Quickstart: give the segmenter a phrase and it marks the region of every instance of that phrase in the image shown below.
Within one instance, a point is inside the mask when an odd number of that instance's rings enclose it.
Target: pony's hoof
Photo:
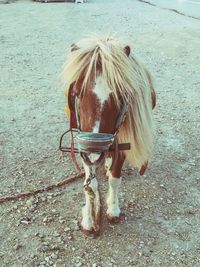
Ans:
[[[84,235],[92,239],[96,239],[99,234],[99,231],[95,231],[93,228],[90,230],[84,229],[82,226],[82,231]]]
[[[115,216],[113,217],[107,214],[107,218],[109,223],[112,224],[119,224],[121,221],[122,220],[124,219],[125,215],[124,213],[120,213],[120,215],[119,216]]]

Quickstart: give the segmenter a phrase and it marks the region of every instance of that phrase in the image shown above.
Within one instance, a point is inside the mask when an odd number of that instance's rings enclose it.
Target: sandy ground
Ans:
[[[199,146],[200,98],[199,54],[200,40],[199,21],[134,0],[120,1],[101,1],[95,0],[83,5],[62,3],[58,4],[46,4],[24,1],[0,5],[0,61],[1,77],[0,81],[1,97],[0,131],[1,161],[0,195],[5,195],[34,190],[57,182],[75,172],[69,159],[63,162],[58,151],[59,137],[67,127],[64,110],[65,102],[64,89],[60,82],[60,73],[71,43],[92,32],[108,32],[117,31],[126,38],[134,53],[139,56],[151,71],[155,79],[158,97],[158,103],[155,111],[156,131],[154,155],[150,166],[145,176],[141,177],[127,165],[123,172],[123,182],[120,196],[122,209],[127,216],[119,225],[111,226],[104,220],[101,237],[94,240],[85,238],[78,227],[81,207],[84,203],[84,196],[81,182],[76,182],[65,188],[42,194],[32,198],[0,204],[0,266],[68,266],[73,267],[88,266],[92,267],[127,266],[164,266],[168,267],[179,266],[200,267],[200,194],[199,190],[200,176]],[[100,182],[103,195],[107,192],[107,181],[101,177]]]

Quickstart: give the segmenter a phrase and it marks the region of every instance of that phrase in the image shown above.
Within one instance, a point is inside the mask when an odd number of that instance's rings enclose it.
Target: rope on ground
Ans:
[[[53,184],[47,187],[30,192],[24,193],[20,193],[15,195],[5,196],[0,197],[0,204],[3,203],[14,200],[26,198],[37,195],[37,194],[50,191],[51,190],[62,187],[65,185],[66,185],[80,179],[84,177],[84,172],[82,172],[78,174],[69,178],[65,178],[65,179],[61,181],[56,184]]]

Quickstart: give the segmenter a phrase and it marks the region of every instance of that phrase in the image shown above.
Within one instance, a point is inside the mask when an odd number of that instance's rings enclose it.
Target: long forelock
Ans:
[[[107,83],[109,88],[113,94],[117,102],[118,100],[118,94],[122,95],[126,99],[135,98],[135,94],[137,94],[140,87],[144,85],[148,80],[144,81],[145,76],[144,73],[145,71],[143,67],[136,59],[132,54],[128,57],[125,53],[123,48],[123,44],[119,41],[113,38],[99,39],[95,37],[91,37],[82,40],[76,44],[79,48],[71,53],[64,70],[66,83],[69,85],[75,81],[77,81],[80,77],[84,77],[83,80],[82,93],[86,93],[88,83],[90,83],[91,73],[93,73],[96,77],[99,72],[99,65],[101,69],[101,74]]]

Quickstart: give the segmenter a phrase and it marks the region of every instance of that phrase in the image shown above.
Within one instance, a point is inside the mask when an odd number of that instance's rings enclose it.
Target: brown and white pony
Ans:
[[[119,151],[117,159],[111,170],[109,170],[114,156],[114,152],[107,152],[105,156],[105,162],[109,184],[109,188],[107,200],[107,216],[110,222],[119,222],[120,216],[120,209],[119,205],[118,194],[121,182],[121,172],[124,161],[127,160],[130,164],[139,169],[142,175],[145,170],[148,162],[151,156],[152,148],[153,123],[152,114],[152,110],[156,103],[156,97],[152,82],[151,75],[143,65],[136,59],[129,46],[125,46],[120,40],[112,37],[104,38],[97,36],[93,36],[80,40],[76,45],[72,45],[71,51],[64,70],[64,77],[69,91],[69,86],[73,84],[73,92],[78,98],[78,111],[80,119],[80,130],[84,132],[103,133],[112,133],[117,119],[119,115],[122,99],[126,100],[127,106],[126,116],[116,134],[118,143],[131,143],[131,150]],[[98,219],[94,221],[89,193],[85,189],[86,204],[83,208],[82,213],[83,218],[81,224],[85,233],[89,234],[99,230]],[[98,183],[96,177],[91,180],[90,186],[95,196],[94,206],[96,218],[100,212],[100,201],[98,189]],[[83,159],[83,164],[85,171],[85,184],[90,174],[90,169]],[[88,154],[91,159],[93,155]]]

